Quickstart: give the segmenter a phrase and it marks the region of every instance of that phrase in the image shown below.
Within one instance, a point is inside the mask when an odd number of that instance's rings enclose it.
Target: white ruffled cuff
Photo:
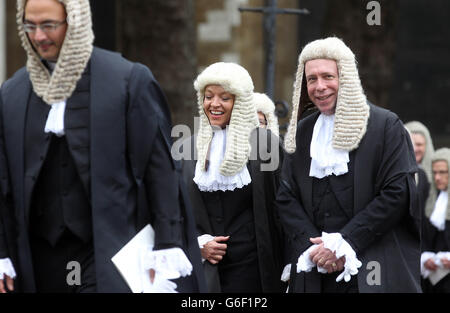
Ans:
[[[315,244],[310,247],[301,254],[298,259],[297,266],[297,273],[301,272],[301,271],[305,272],[309,272],[317,265],[310,259],[310,254],[318,245]]]
[[[205,235],[198,236],[197,238],[200,250],[201,249],[203,249],[205,244],[213,240],[214,240],[214,238],[213,236],[208,234],[203,234]],[[202,256],[201,259],[202,263],[204,263],[206,259],[205,260]]]
[[[443,258],[450,260],[450,252],[448,251],[443,251],[436,253],[428,251],[426,251],[421,254],[420,265],[421,263],[421,274],[424,279],[428,278],[432,271],[428,270],[424,265],[427,260],[431,258],[438,267],[442,268],[444,267],[441,260]]]
[[[448,260],[450,260],[450,252],[446,251],[441,251],[436,254],[436,258],[435,262],[438,266],[443,267],[445,266],[442,263],[441,259],[444,258]]]
[[[191,274],[193,267],[186,255],[180,248],[168,248],[170,249],[154,250],[149,249],[143,254],[142,264],[144,269],[147,270],[153,269],[155,272],[155,278],[153,283],[147,284],[144,288],[144,292],[162,292],[167,293],[176,292],[177,285],[169,280],[187,276]]]
[[[290,279],[291,264],[287,264],[284,268],[281,276],[281,281],[286,282]]]
[[[210,241],[214,240],[214,236],[207,234],[203,234],[205,235],[198,236],[197,238],[200,249],[202,249],[206,243],[210,242]]]
[[[436,255],[436,253],[428,251],[424,251],[426,252],[422,252],[420,261],[421,267],[421,273],[423,278],[427,278],[431,273],[431,271],[426,268],[425,265],[424,265],[427,260],[431,258],[434,260]]]
[[[4,279],[4,275],[6,275],[14,279],[16,277],[16,273],[12,263],[10,259],[8,258],[3,258],[5,259],[0,259],[0,279]]]
[[[344,240],[340,233],[333,233],[329,234],[325,232],[322,232],[322,236],[321,238],[324,244],[324,247],[330,250],[335,253],[337,258],[345,256],[345,260],[344,269],[342,273],[336,278],[336,283],[344,279],[346,283],[351,280],[351,275],[356,275],[358,272],[358,268],[362,266],[362,262],[358,259],[355,252],[348,242]]]

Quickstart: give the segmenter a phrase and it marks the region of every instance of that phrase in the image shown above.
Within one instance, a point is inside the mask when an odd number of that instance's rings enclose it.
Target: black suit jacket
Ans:
[[[351,220],[339,231],[353,247],[363,264],[358,273],[359,292],[420,292],[420,231],[421,213],[418,207],[414,174],[417,169],[411,143],[401,122],[395,114],[375,106],[371,105],[367,130],[357,149],[350,153],[350,159],[354,159],[353,170],[353,204],[345,200],[347,193],[335,194]],[[309,149],[315,122],[319,115],[318,111],[298,123],[296,140],[297,148],[293,154],[286,154],[283,165],[282,179],[277,197],[277,207],[287,235],[292,256],[291,276],[295,275],[297,258],[311,245],[309,238],[321,236],[320,230],[313,224],[312,207],[312,179],[309,175],[311,160]],[[366,278],[373,268],[367,264],[372,261],[379,262],[381,270],[381,284],[368,285]],[[320,276],[314,281],[300,283],[290,290],[302,292],[318,292],[316,281],[320,281]]]
[[[129,288],[111,261],[111,257],[116,253],[147,223],[151,223],[155,231],[155,249],[178,246],[184,249],[194,267],[191,285],[196,288],[188,291],[201,291],[204,285],[198,247],[194,250],[196,239],[189,225],[193,223],[189,206],[183,204],[182,187],[176,164],[171,157],[170,122],[166,101],[160,88],[149,69],[141,64],[130,62],[118,55],[95,47],[90,62],[91,81],[90,92],[90,187],[97,283],[97,291],[102,292],[130,292]],[[12,257],[23,291],[35,291],[33,270],[28,239],[29,219],[26,203],[30,203],[24,188],[24,129],[26,107],[32,90],[28,74],[24,68],[2,85],[0,96],[0,167],[3,204],[1,210],[4,225],[0,231],[0,253]]]
[[[284,248],[284,238],[278,216],[273,205],[279,184],[279,174],[281,167],[282,157],[278,138],[264,129],[257,128],[252,134],[250,140],[252,147],[252,156],[247,164],[252,181],[253,212],[258,252],[259,267],[263,292],[282,292],[286,289],[280,279],[283,267],[285,263]],[[194,209],[198,235],[214,234],[203,199],[197,186],[194,182],[196,161],[195,153],[191,153],[190,158],[182,160],[184,180]],[[217,266],[205,261],[204,266],[208,288],[210,292],[220,292],[220,281]],[[194,152],[196,145],[194,136],[185,141],[186,147]],[[261,165],[272,163],[276,167],[271,171],[262,171]],[[261,153],[257,154],[258,148]]]

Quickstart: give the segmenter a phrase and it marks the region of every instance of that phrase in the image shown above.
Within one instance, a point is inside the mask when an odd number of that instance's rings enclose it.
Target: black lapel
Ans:
[[[355,149],[349,153],[348,173],[339,176],[331,175],[329,177],[330,184],[334,194],[340,206],[349,220],[353,217],[354,197],[355,192],[354,183],[354,177]]]
[[[15,161],[10,163],[10,171],[12,184],[15,189],[14,194],[18,196],[16,199],[18,207],[18,218],[25,222],[24,185],[24,141],[25,123],[26,111],[31,91],[31,81],[29,80],[28,73],[23,69],[21,75],[16,78],[17,84],[13,85],[12,90],[6,90],[5,93],[3,111],[4,135],[9,159]]]
[[[294,177],[298,178],[297,182],[299,191],[301,195],[302,203],[305,210],[313,221],[314,220],[311,209],[312,207],[312,179],[309,175],[311,161],[310,152],[310,145],[312,137],[314,125],[320,114],[317,113],[309,119],[305,121],[305,125],[299,129],[301,129],[301,133],[297,133],[297,146],[298,154],[296,151],[293,161],[294,162],[293,167],[295,171]]]
[[[120,63],[115,64],[116,66],[111,67],[110,53],[102,53],[100,49],[94,48],[91,59],[90,102],[89,110],[90,114],[90,155],[91,177],[96,178],[91,180],[91,190],[92,202],[94,213],[97,208],[107,211],[117,205],[112,196],[108,199],[104,196],[111,193],[110,186],[116,184],[120,185],[121,174],[126,178],[127,173],[113,172],[124,169],[126,144],[126,111],[125,102],[123,98],[127,93],[126,89],[127,83],[123,68]]]
[[[36,94],[30,93],[31,95],[28,101],[27,100],[28,105],[25,118],[24,127],[25,132],[24,135],[24,165],[25,181],[24,185],[25,209],[25,215],[27,223],[29,222],[30,208],[32,194],[47,153],[49,147],[50,135],[45,133],[45,127],[47,118],[51,107],[40,99]]]
[[[212,227],[209,220],[207,211],[204,203],[203,198],[197,186],[193,180],[195,175],[196,159],[196,136],[192,136],[190,140],[190,148],[194,150],[194,154],[189,156],[193,157],[189,160],[183,160],[183,177],[187,187],[189,196],[192,206],[194,210],[196,222],[196,227],[202,231],[208,234],[212,234]]]

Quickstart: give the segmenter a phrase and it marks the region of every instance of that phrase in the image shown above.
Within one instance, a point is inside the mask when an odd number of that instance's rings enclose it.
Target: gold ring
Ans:
[[[337,268],[337,266],[335,262],[333,262],[332,265],[333,268]]]
[[[323,258],[321,258],[320,260],[319,258],[318,264],[323,264]]]

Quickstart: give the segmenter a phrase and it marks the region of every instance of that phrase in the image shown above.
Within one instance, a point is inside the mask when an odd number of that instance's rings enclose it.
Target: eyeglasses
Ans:
[[[54,31],[61,25],[65,24],[67,20],[63,20],[65,21],[50,23],[46,23],[38,25],[33,24],[29,23],[25,23],[23,24],[24,28],[24,31],[27,33],[35,33],[38,28],[43,32],[45,33],[49,33]]]
[[[432,171],[433,175],[434,176],[438,175],[445,176],[443,175],[448,175],[449,172],[447,171]]]

